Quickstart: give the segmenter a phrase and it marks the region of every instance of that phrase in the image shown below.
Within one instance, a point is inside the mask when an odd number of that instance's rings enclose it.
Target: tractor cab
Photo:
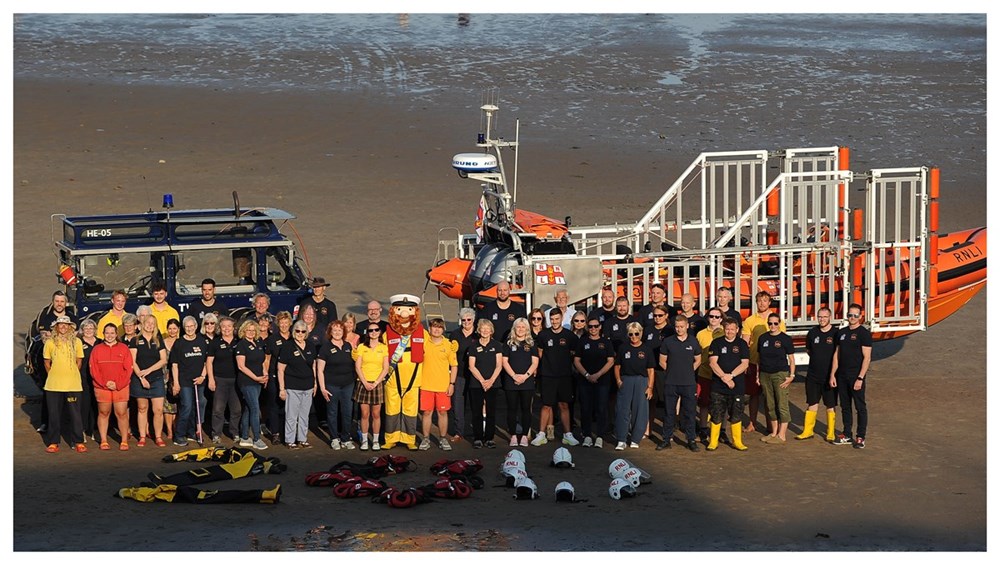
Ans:
[[[81,320],[98,316],[110,308],[112,292],[123,289],[127,295],[126,311],[133,312],[139,305],[151,303],[151,282],[161,280],[168,288],[167,301],[183,315],[193,301],[200,299],[200,282],[208,277],[216,281],[216,295],[237,317],[252,307],[253,296],[261,292],[271,297],[271,312],[283,310],[293,311],[300,300],[310,292],[294,243],[278,230],[295,215],[275,208],[232,209],[172,210],[172,199],[165,195],[165,211],[128,214],[84,216],[52,215],[53,240],[58,260],[58,278]]]

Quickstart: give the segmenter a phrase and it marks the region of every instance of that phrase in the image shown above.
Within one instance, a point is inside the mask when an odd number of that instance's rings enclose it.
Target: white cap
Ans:
[[[419,306],[420,302],[420,298],[414,295],[408,294],[398,294],[390,296],[390,305],[415,306]]]

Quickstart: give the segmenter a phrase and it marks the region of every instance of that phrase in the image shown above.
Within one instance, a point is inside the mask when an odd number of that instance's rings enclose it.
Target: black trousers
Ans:
[[[472,424],[474,440],[485,441],[493,440],[495,436],[496,402],[498,387],[493,387],[488,391],[478,388],[469,387],[468,394],[470,402],[470,420]],[[484,404],[486,413],[485,418],[485,430],[483,410]]]
[[[695,433],[696,413],[696,384],[684,385],[675,385],[664,383],[665,399],[663,425],[663,440],[668,440],[672,437],[675,425],[675,413],[678,397],[681,401],[681,425],[687,441],[694,441],[698,438]]]
[[[83,443],[83,433],[80,406],[81,392],[63,392],[45,391],[45,401],[48,407],[48,412],[50,416],[46,436],[46,445],[59,444],[61,440],[61,428],[64,412],[69,415],[70,424],[69,439],[71,444]]]
[[[852,438],[853,419],[853,410],[857,411],[857,425],[856,432],[853,437],[866,437],[868,417],[865,395],[866,387],[866,381],[862,380],[861,390],[854,390],[855,376],[843,377],[837,376],[839,399],[841,405],[844,434]]]
[[[507,428],[511,436],[516,435],[517,425],[518,421],[520,421],[522,435],[528,435],[531,424],[531,405],[534,394],[533,388],[526,390],[505,390],[507,417]]]

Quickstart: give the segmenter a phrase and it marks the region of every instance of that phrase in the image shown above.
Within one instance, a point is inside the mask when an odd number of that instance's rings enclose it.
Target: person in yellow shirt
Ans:
[[[127,296],[124,290],[113,291],[111,300],[112,306],[110,310],[102,316],[97,325],[98,331],[103,333],[103,330],[108,323],[113,323],[117,328],[117,335],[122,336],[125,334],[123,322],[123,316],[126,314],[125,309],[127,300]]]
[[[424,345],[424,356],[420,394],[420,409],[422,413],[422,426],[423,438],[419,446],[419,450],[427,450],[431,447],[430,438],[433,412],[437,412],[440,434],[439,443],[442,450],[450,452],[451,446],[447,438],[448,414],[457,376],[457,357],[458,343],[444,337],[445,324],[443,319],[435,318],[429,321],[429,331],[430,337]]]
[[[59,316],[55,321],[52,328],[54,334],[44,345],[43,356],[47,377],[44,387],[50,418],[46,436],[47,452],[54,453],[58,451],[61,438],[61,423],[63,419],[64,409],[69,414],[71,423],[70,438],[76,451],[82,453],[88,451],[84,444],[80,406],[79,400],[83,390],[80,369],[84,355],[82,343],[73,332],[76,326],[68,316]]]
[[[702,350],[702,360],[697,375],[698,390],[697,401],[699,421],[698,426],[698,433],[702,440],[706,440],[708,436],[708,415],[712,382],[712,370],[709,364],[709,347],[715,339],[724,335],[724,331],[722,323],[723,314],[720,308],[712,307],[707,312],[706,319],[708,326],[702,329],[696,334],[696,338]]]
[[[162,281],[156,281],[151,286],[153,301],[150,306],[153,314],[157,321],[157,324],[160,335],[166,335],[167,331],[167,322],[172,319],[181,319],[178,311],[166,302],[167,290],[166,284]]]
[[[760,291],[755,295],[756,311],[743,322],[742,337],[749,345],[750,352],[749,367],[746,374],[745,383],[745,394],[749,396],[748,402],[749,422],[743,429],[747,432],[754,432],[762,389],[760,384],[758,367],[759,355],[757,348],[757,341],[760,336],[768,332],[767,320],[771,310],[772,296],[766,291]],[[780,324],[780,332],[787,331],[783,320]],[[768,425],[766,429],[770,429],[770,419]]]

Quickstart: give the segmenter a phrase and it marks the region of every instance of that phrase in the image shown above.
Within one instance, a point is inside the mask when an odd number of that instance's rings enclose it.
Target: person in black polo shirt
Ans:
[[[628,298],[621,296],[616,299],[615,306],[615,315],[606,319],[602,329],[602,334],[610,339],[616,351],[624,344],[629,342],[627,334],[627,327],[629,323],[638,321],[638,319],[630,313],[630,306]]]
[[[597,319],[602,325],[609,318],[615,316],[615,303],[616,299],[614,291],[610,288],[605,287],[601,293],[601,304],[590,311],[588,315],[588,319]]]
[[[794,359],[794,348],[791,338],[780,330],[781,320],[777,314],[770,314],[767,319],[768,333],[761,335],[757,342],[759,357],[759,377],[764,394],[770,433],[760,440],[770,444],[784,444],[786,434],[790,419],[788,404],[788,387],[794,379],[795,366]]]
[[[629,341],[616,350],[614,374],[618,390],[617,395],[615,433],[617,441],[615,450],[623,451],[628,443],[629,448],[638,449],[648,418],[648,402],[653,396],[654,377],[653,368],[656,363],[652,348],[642,341],[642,324],[632,321],[626,329]]]
[[[540,361],[539,376],[541,384],[542,405],[538,435],[531,443],[536,446],[546,444],[548,434],[553,423],[553,406],[558,405],[563,432],[562,444],[573,446],[579,445],[579,441],[573,436],[569,411],[569,403],[572,399],[572,355],[578,340],[575,334],[564,327],[562,323],[563,313],[557,308],[552,308],[549,312],[550,327],[540,332],[536,344],[539,350]]]
[[[538,366],[538,351],[534,344],[527,319],[522,317],[515,320],[509,337],[503,348],[503,374],[502,381],[507,403],[507,425],[511,438],[510,447],[522,446],[527,447],[530,433],[531,419],[531,404],[535,389],[535,376]],[[521,434],[519,439],[516,428],[520,422]]]
[[[816,312],[818,325],[810,329],[806,337],[806,349],[809,355],[809,364],[805,384],[807,407],[802,433],[794,437],[801,440],[813,437],[817,418],[818,404],[821,398],[827,410],[827,427],[826,440],[832,442],[835,438],[835,430],[837,398],[837,390],[829,386],[829,378],[836,348],[836,330],[832,324],[832,313],[829,308],[823,307]]]
[[[709,410],[710,414],[710,440],[706,450],[713,451],[717,449],[723,420],[728,415],[732,437],[732,448],[742,451],[748,449],[742,442],[742,417],[744,409],[744,376],[749,366],[749,347],[745,341],[738,339],[739,331],[739,324],[735,319],[727,317],[723,320],[724,335],[713,340],[710,346],[709,363],[712,370],[712,387]]]
[[[495,301],[487,304],[479,311],[477,318],[491,320],[495,330],[495,340],[506,343],[514,321],[519,318],[526,318],[527,312],[523,303],[518,303],[511,300],[511,290],[509,282],[501,281],[496,285],[497,291],[497,297]]]
[[[851,435],[853,421],[852,404],[857,413],[857,429],[853,444],[855,448],[861,449],[865,448],[865,437],[868,417],[865,397],[866,381],[871,358],[872,338],[870,331],[862,325],[861,308],[860,304],[852,303],[847,310],[848,326],[840,329],[837,334],[837,347],[831,370],[830,387],[839,387],[838,391],[844,425],[844,433],[839,435],[834,443],[838,445],[852,444]]]
[[[607,431],[608,419],[608,405],[612,379],[610,375],[614,366],[615,353],[610,339],[601,336],[601,324],[598,319],[592,318],[587,321],[587,334],[578,341],[574,354],[574,365],[581,379],[577,388],[580,397],[581,415],[581,427],[584,447],[594,446],[603,449],[603,437]],[[596,414],[596,439],[592,438],[591,433]]]
[[[314,307],[316,318],[315,325],[321,328],[325,332],[330,321],[339,320],[336,304],[324,295],[330,284],[322,277],[314,277],[309,285],[312,289],[312,295],[305,296],[299,303],[300,309],[303,305],[309,304]]]
[[[667,371],[664,381],[665,401],[663,424],[663,438],[656,450],[670,449],[675,423],[677,400],[680,399],[681,421],[682,428],[687,440],[687,447],[692,451],[699,451],[695,427],[696,409],[697,370],[701,361],[701,348],[696,338],[688,334],[689,320],[682,314],[675,317],[674,322],[675,335],[662,339],[659,350],[659,365]]]
[[[211,278],[205,278],[201,283],[201,298],[191,302],[184,314],[192,316],[201,324],[206,313],[213,313],[218,317],[230,316],[230,309],[222,302],[216,298],[215,293],[216,282]]]

